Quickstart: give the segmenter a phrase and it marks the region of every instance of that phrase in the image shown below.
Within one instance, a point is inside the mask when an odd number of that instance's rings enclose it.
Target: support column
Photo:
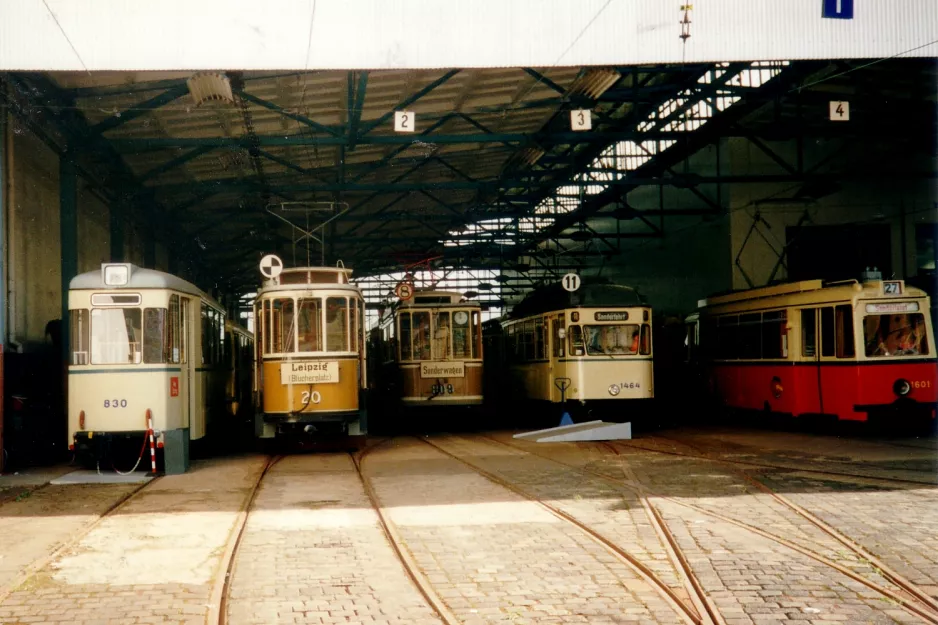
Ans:
[[[60,159],[60,230],[61,262],[61,300],[62,304],[61,339],[63,358],[68,362],[69,340],[68,292],[70,280],[78,274],[77,235],[77,177],[74,162],[64,155]]]
[[[4,472],[4,455],[2,451],[4,447],[4,406],[5,402],[4,389],[4,351],[7,339],[6,332],[7,297],[6,262],[7,239],[6,224],[7,175],[6,144],[7,120],[8,120],[6,111],[0,111],[0,473]],[[0,93],[4,92],[5,84],[0,78]]]
[[[125,197],[120,195],[111,205],[109,209],[110,225],[110,258],[111,262],[123,262],[125,255],[125,226],[127,210],[127,203]]]

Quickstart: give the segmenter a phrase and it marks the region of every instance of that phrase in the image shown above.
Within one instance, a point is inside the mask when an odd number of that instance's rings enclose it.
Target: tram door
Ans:
[[[551,339],[548,377],[545,382],[548,386],[544,395],[550,398],[551,402],[560,403],[564,397],[562,389],[566,388],[566,394],[569,395],[570,380],[567,375],[565,318],[563,314],[554,316],[550,320],[551,329],[550,331]]]
[[[192,390],[192,371],[195,365],[194,354],[190,353],[196,343],[193,334],[195,324],[193,323],[190,315],[192,309],[190,299],[185,297],[181,297],[181,329],[180,333],[181,341],[181,352],[180,356],[181,368],[178,384],[178,391],[181,401],[183,427],[191,428],[191,417],[195,399]]]

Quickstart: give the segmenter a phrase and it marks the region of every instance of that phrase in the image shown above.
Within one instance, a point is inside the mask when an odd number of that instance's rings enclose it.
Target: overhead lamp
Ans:
[[[208,102],[222,102],[233,103],[234,99],[231,84],[227,75],[216,72],[200,72],[187,79],[187,85],[196,107]]]
[[[531,166],[535,164],[545,155],[546,151],[540,147],[535,145],[522,148],[522,149],[515,153],[514,157],[519,163]]]
[[[621,78],[621,74],[614,70],[606,68],[595,68],[586,71],[576,78],[567,90],[567,95],[584,95],[594,100],[599,98]]]
[[[480,282],[478,285],[478,289],[480,290],[489,291],[487,290],[492,290],[493,286],[492,284],[484,282]]]

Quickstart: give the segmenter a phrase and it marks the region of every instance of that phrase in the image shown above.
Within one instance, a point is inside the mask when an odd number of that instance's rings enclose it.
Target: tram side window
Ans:
[[[399,317],[400,331],[400,360],[405,361],[412,360],[411,327],[411,317],[410,313],[401,313]]]
[[[729,360],[738,358],[740,352],[738,343],[739,337],[738,316],[728,316],[719,319],[717,329],[717,358]]]
[[[297,329],[300,352],[310,352],[323,351],[321,331],[321,298],[302,298],[298,300]]]
[[[354,352],[358,351],[358,339],[359,335],[358,316],[359,311],[357,298],[351,298],[349,301],[349,313],[350,317],[349,328],[349,342],[350,340],[349,350]]]
[[[641,331],[640,354],[643,355],[651,355],[651,328],[649,324],[646,323],[642,325]]]
[[[833,357],[835,353],[834,307],[825,307],[821,309],[821,355],[825,357]]]
[[[569,340],[569,351],[571,356],[581,356],[585,354],[581,327],[578,325],[571,325],[568,332]]]
[[[482,346],[481,317],[480,313],[477,311],[472,311],[472,325],[471,356],[474,359],[481,358]]]
[[[89,311],[86,309],[70,310],[70,320],[69,324],[70,336],[70,345],[71,359],[70,364],[75,365],[85,365],[89,364],[90,334]]]
[[[141,310],[137,308],[110,308],[106,309],[91,309],[91,340],[92,364],[137,364],[141,362],[142,336]]]
[[[470,316],[468,311],[456,311],[453,315],[453,329],[452,333],[453,353],[453,358],[472,358],[474,350],[471,348],[474,344],[470,322]]]
[[[811,309],[801,309],[801,315],[802,337],[802,355],[805,357],[816,357],[816,309]]]
[[[745,314],[740,316],[738,330],[738,357],[744,359],[759,359],[761,356],[761,314],[756,313],[754,314]]]
[[[839,358],[855,358],[853,314],[851,305],[838,305],[835,309],[836,343],[836,356]]]
[[[413,351],[413,359],[418,360],[429,360],[431,357],[431,337],[430,316],[429,312],[413,312],[412,317]]]
[[[762,320],[761,336],[762,350],[762,358],[766,358],[775,359],[788,357],[788,347],[787,332],[785,324],[787,318],[786,311],[771,311],[763,313]]]
[[[564,341],[562,336],[565,332],[565,319],[561,318],[552,319],[553,356],[556,358],[562,358],[565,354],[565,348]]]
[[[538,318],[534,320],[534,358],[537,360],[541,360],[545,358],[545,347],[546,337],[544,333],[544,318]]]
[[[343,297],[329,297],[326,303],[326,344],[328,351],[338,351],[342,352],[349,351],[349,339],[348,335],[349,325],[348,300]]]
[[[144,362],[150,364],[164,364],[169,361],[170,335],[167,308],[145,308],[144,313],[144,330],[143,337],[144,341],[143,356]]]
[[[433,313],[433,336],[432,359],[447,359],[451,357],[450,342],[450,312]]]
[[[291,353],[295,351],[296,322],[294,311],[294,299],[276,299],[271,302],[271,311],[273,319],[273,328],[271,340],[273,353]]]

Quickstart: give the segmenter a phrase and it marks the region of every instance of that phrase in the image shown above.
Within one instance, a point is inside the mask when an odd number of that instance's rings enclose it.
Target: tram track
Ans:
[[[701,506],[655,492],[641,483],[630,467],[619,465],[626,477],[620,478],[593,469],[562,461],[504,441],[486,436],[486,440],[519,452],[528,454],[629,489],[640,497],[649,507],[656,519],[653,523],[661,526],[671,535],[666,522],[648,498],[653,497],[727,523],[774,542],[835,570],[899,605],[908,612],[930,623],[938,625],[938,603],[930,596],[850,540],[838,541],[856,556],[874,566],[882,576],[901,590],[901,594],[870,580],[821,554],[806,548],[786,538]],[[619,450],[611,443],[598,444],[619,457]],[[679,554],[680,549],[674,544]]]
[[[384,439],[376,444],[365,448],[359,452],[349,454],[363,488],[370,502],[378,517],[381,527],[390,546],[397,556],[409,578],[422,596],[446,625],[457,625],[461,622],[457,617],[446,605],[441,597],[437,594],[417,563],[409,552],[405,543],[393,523],[388,517],[370,479],[364,470],[364,465],[367,455],[376,448],[386,443],[390,439]]]
[[[10,583],[0,589],[0,605],[4,602],[10,595],[47,567],[59,557],[75,545],[107,519],[115,515],[146,489],[160,480],[163,476],[157,476],[152,479],[145,481],[129,492],[124,494],[92,521],[77,530],[61,541],[45,556],[33,562]],[[49,484],[44,484],[27,491],[30,495],[44,488]],[[16,501],[15,497],[9,501]]]
[[[206,621],[207,625],[226,625],[228,621],[228,603],[231,583],[238,549],[242,541],[248,518],[261,484],[268,473],[284,456],[268,456],[267,461],[258,475],[242,509],[239,513],[226,545],[213,585]]]
[[[687,588],[690,601],[685,600],[676,593],[672,587],[646,565],[604,535],[565,511],[543,500],[517,484],[505,479],[450,451],[429,439],[419,438],[417,439],[432,447],[441,453],[461,463],[495,484],[539,505],[555,517],[574,527],[604,548],[657,591],[680,617],[686,622],[696,625],[725,625],[725,621],[710,599],[705,594],[696,577],[687,576],[691,587]],[[680,562],[679,566],[681,570],[689,571],[689,565],[679,551],[668,554]],[[666,537],[673,550],[676,544],[672,535],[669,541]]]
[[[938,486],[937,482],[894,477],[861,474],[827,469],[789,466],[784,464],[769,463],[750,460],[732,460],[720,457],[715,457],[702,451],[696,454],[645,446],[633,443],[624,443],[618,440],[617,444],[630,448],[650,452],[664,454],[731,465],[737,465],[789,471],[796,471],[800,473],[809,473],[861,480],[876,481],[895,484],[922,486]],[[674,442],[690,447],[688,443],[674,439],[668,439],[659,435],[657,438]],[[904,470],[908,472],[915,472],[911,470]]]

